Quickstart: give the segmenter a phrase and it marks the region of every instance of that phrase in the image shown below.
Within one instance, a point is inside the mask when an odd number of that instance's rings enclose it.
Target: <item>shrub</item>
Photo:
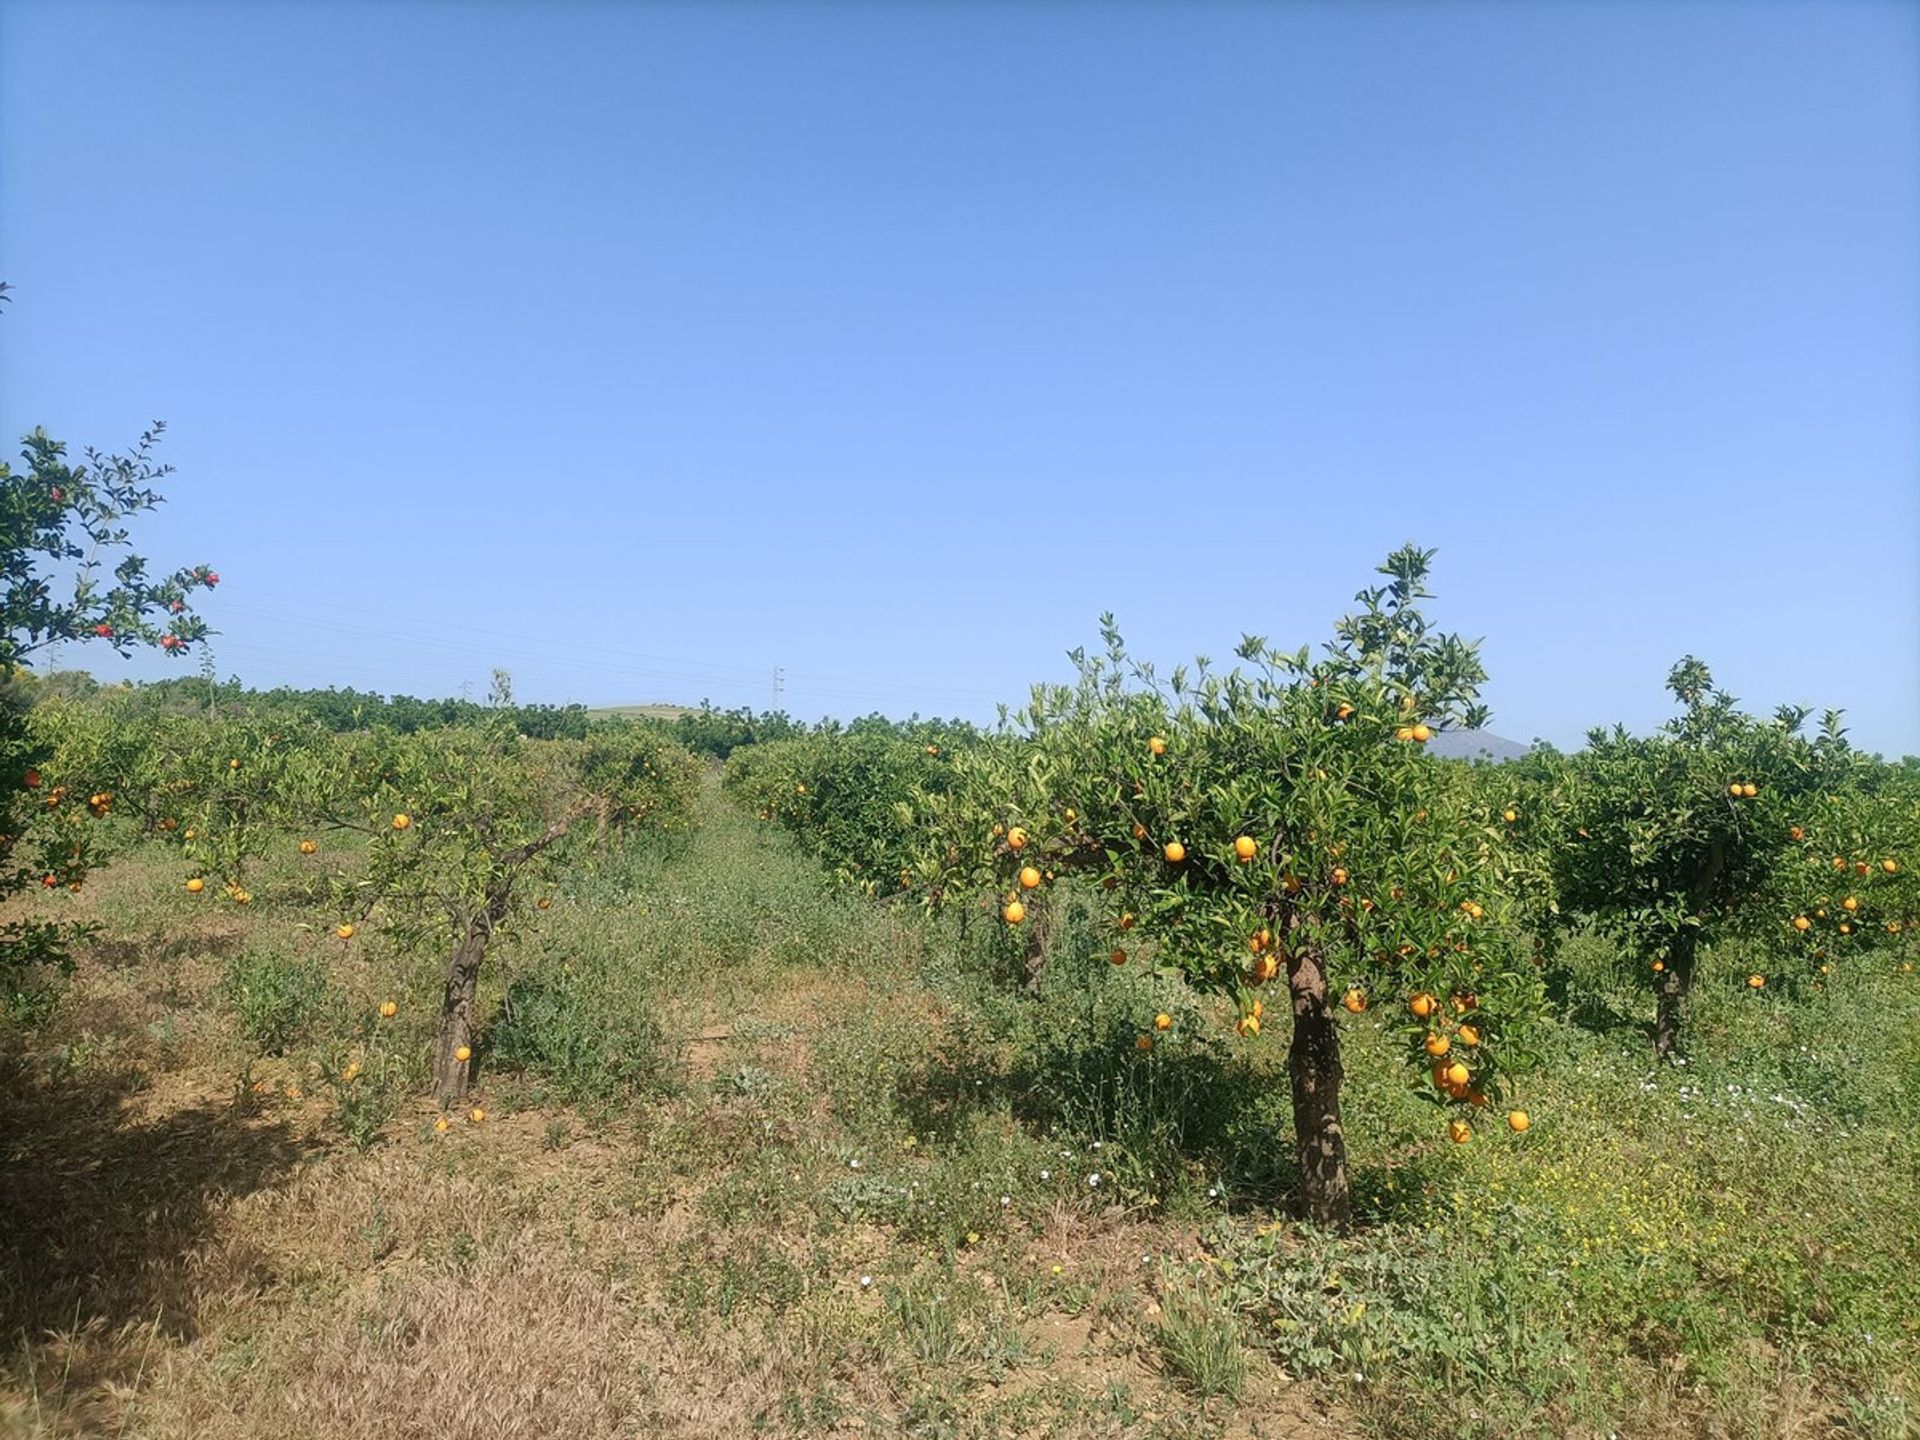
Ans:
[[[324,964],[315,958],[290,957],[279,950],[243,950],[228,960],[220,989],[221,998],[234,1009],[242,1033],[261,1055],[280,1056],[309,1038],[327,1006],[330,987]]]
[[[906,739],[876,726],[851,732],[826,732],[754,746],[734,753],[725,770],[725,788],[764,821],[779,823],[794,834],[838,880],[878,897],[911,889],[919,872],[924,833],[919,819],[927,812],[928,797],[943,794],[952,786],[951,747],[934,740]]]
[[[518,978],[509,987],[485,1042],[497,1062],[547,1081],[556,1093],[571,1101],[610,1100],[661,1086],[667,1071],[665,1037],[647,1005],[630,986],[599,969],[564,967]]]

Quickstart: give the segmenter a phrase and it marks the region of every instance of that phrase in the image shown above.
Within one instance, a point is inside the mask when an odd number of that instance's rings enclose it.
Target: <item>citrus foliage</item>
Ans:
[[[687,825],[698,779],[697,762],[686,751],[647,729],[618,723],[595,727],[584,740],[529,741],[504,722],[495,727],[428,730],[402,736],[379,730],[342,745],[339,788],[301,798],[328,831],[361,837],[360,860],[336,872],[333,889],[341,914],[335,933],[347,939],[370,918],[406,949],[447,955],[447,974],[435,1063],[436,1085],[443,1101],[460,1099],[470,1074],[473,1009],[481,971],[494,935],[531,907],[550,903],[550,890],[564,871],[593,847],[642,830],[668,830]]]
[[[1802,733],[1806,713],[1786,707],[1766,721],[1741,713],[1731,697],[1715,689],[1707,666],[1690,657],[1675,665],[1667,682],[1682,711],[1657,734],[1637,738],[1622,729],[1592,731],[1586,748],[1568,760],[1559,794],[1561,834],[1554,850],[1559,901],[1564,908],[1593,918],[1620,941],[1657,995],[1656,1047],[1665,1053],[1678,1043],[1684,1003],[1705,947],[1738,934],[1778,940],[1791,836],[1829,806],[1859,770],[1833,716],[1815,738]]]
[[[701,708],[658,722],[669,735],[695,754],[725,761],[737,749],[796,737],[807,733],[806,727],[780,711],[757,713],[746,707],[722,710],[704,701]]]
[[[911,886],[923,843],[918,818],[953,787],[953,748],[933,739],[906,739],[892,733],[823,731],[808,736],[749,746],[732,752],[725,769],[724,787],[763,820],[784,826],[840,880],[873,895],[893,894]]]
[[[312,722],[337,733],[384,728],[403,733],[455,726],[493,724],[505,716],[519,732],[533,738],[584,738],[594,719],[584,705],[486,704],[458,697],[424,699],[402,694],[388,695],[346,687],[300,688],[284,686],[263,690],[243,686],[236,680],[212,683],[202,677],[160,680],[140,686],[140,702],[157,716],[239,708],[255,714],[275,714]],[[91,677],[80,676],[79,684],[88,685]]]
[[[156,423],[129,453],[114,456],[89,449],[80,463],[70,462],[65,445],[37,428],[23,439],[21,470],[0,460],[0,898],[37,886],[78,888],[94,861],[91,825],[111,809],[113,796],[86,776],[58,770],[31,729],[27,700],[15,693],[14,678],[34,653],[57,642],[92,640],[125,655],[150,646],[183,655],[206,631],[189,604],[195,591],[216,587],[219,576],[204,564],[155,578],[132,547],[127,521],[163,503],[155,484],[171,470],[152,458],[163,428]],[[64,962],[66,935],[60,925],[44,921],[12,920],[0,925],[0,985],[11,991],[23,967],[34,962]]]
[[[372,918],[396,939],[410,946],[440,947],[454,940],[491,904],[533,904],[533,890],[550,891],[592,843],[624,832],[685,827],[698,780],[697,765],[685,751],[640,727],[617,724],[596,727],[584,740],[534,741],[504,726],[437,729],[405,735],[379,730],[347,738],[340,748],[336,783],[302,800],[321,837],[352,837],[359,842],[335,889],[345,922]]]
[[[236,903],[249,903],[248,873],[253,862],[283,840],[285,828],[305,825],[313,807],[304,797],[322,794],[340,781],[333,737],[310,721],[283,715],[259,715],[242,710],[157,717],[141,692],[108,690],[84,699],[46,699],[32,711],[32,725],[59,773],[86,778],[101,798],[130,824],[119,832],[122,842],[150,834],[179,852],[194,893],[221,892]]]
[[[297,714],[232,709],[199,716],[174,716],[161,726],[135,697],[111,694],[77,702],[49,702],[35,716],[65,770],[104,778],[140,829],[179,849],[184,893],[194,901],[253,902],[247,867],[271,846],[294,844],[309,864],[308,892],[326,897],[325,931],[345,943],[371,925],[405,951],[445,955],[449,971],[435,1071],[444,1097],[456,1098],[463,1090],[471,1054],[471,1011],[482,965],[494,935],[531,907],[547,905],[563,874],[597,848],[637,833],[669,831],[688,826],[701,772],[695,757],[651,727],[614,721],[594,724],[582,739],[531,740],[503,713],[487,725],[337,734]]]
[[[1920,776],[1855,756],[1846,784],[1814,799],[1803,819],[1788,827],[1789,853],[1779,872],[1769,907],[1773,946],[1785,957],[1787,974],[1821,983],[1838,965],[1892,952],[1898,957],[1911,953],[1911,939],[1920,923],[1920,887],[1913,862],[1920,859]]]
[[[1483,677],[1474,644],[1431,631],[1419,607],[1431,554],[1409,547],[1392,556],[1319,660],[1248,637],[1236,652],[1244,668],[1217,675],[1204,660],[1159,682],[1151,667],[1131,662],[1109,618],[1104,656],[1077,655],[1078,685],[1039,687],[1015,720],[1018,744],[982,746],[959,756],[960,792],[933,847],[941,892],[992,886],[1005,924],[1021,926],[1060,875],[1088,875],[1106,892],[1115,964],[1151,963],[1237,1001],[1243,1035],[1271,1022],[1262,994],[1273,983],[1295,1024],[1291,1063],[1304,1202],[1317,1219],[1344,1220],[1348,1204],[1339,1116],[1337,1016],[1385,1003],[1401,1023],[1403,1053],[1437,1103],[1461,1107],[1449,1133],[1470,1138],[1469,1111],[1505,1093],[1530,1058],[1526,1040],[1542,991],[1508,901],[1517,856],[1470,770],[1432,758],[1423,747],[1436,728],[1485,718],[1476,696]]]

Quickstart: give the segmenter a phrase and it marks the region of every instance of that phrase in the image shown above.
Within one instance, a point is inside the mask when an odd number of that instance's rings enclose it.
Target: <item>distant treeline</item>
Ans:
[[[685,712],[673,719],[659,722],[678,742],[697,753],[724,760],[735,750],[747,746],[814,735],[884,736],[926,745],[951,746],[977,742],[982,732],[969,722],[913,715],[901,721],[876,713],[845,722],[829,719],[810,725],[780,711],[756,712],[748,708],[720,709],[704,703],[699,710]]]
[[[236,680],[212,683],[201,677],[183,677],[128,686],[155,714],[204,713],[213,708],[298,714],[338,734],[381,727],[405,734],[472,724],[503,716],[510,718],[521,733],[534,738],[583,738],[591,719],[585,706],[515,705],[491,706],[460,698],[426,699],[403,695],[389,696],[347,688],[301,689],[285,686],[264,690],[247,687]],[[105,689],[85,671],[59,671],[43,677],[23,673],[15,680],[33,699],[41,695],[89,696]]]
[[[10,685],[18,700],[30,703],[44,696],[86,697],[107,689],[132,689],[156,714],[205,712],[210,708],[238,708],[254,712],[277,711],[303,716],[337,733],[383,728],[404,734],[508,718],[526,737],[543,739],[584,737],[596,717],[585,705],[492,705],[461,698],[426,699],[345,688],[303,689],[282,686],[264,690],[244,686],[236,679],[210,683],[205,677],[183,677],[120,687],[104,686],[85,670],[62,670],[43,675],[20,671]],[[887,735],[924,744],[965,744],[981,733],[966,721],[912,717],[898,721],[875,713],[846,723],[830,719],[811,726],[781,711],[757,712],[747,707],[722,709],[704,701],[701,707],[672,717],[638,717],[631,722],[662,731],[695,753],[723,760],[741,746],[818,734]]]

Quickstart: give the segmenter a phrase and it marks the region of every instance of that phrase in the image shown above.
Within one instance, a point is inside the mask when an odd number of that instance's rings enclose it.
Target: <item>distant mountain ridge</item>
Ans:
[[[1438,731],[1427,746],[1431,752],[1445,758],[1480,759],[1500,763],[1521,758],[1528,754],[1531,747],[1483,730]]]

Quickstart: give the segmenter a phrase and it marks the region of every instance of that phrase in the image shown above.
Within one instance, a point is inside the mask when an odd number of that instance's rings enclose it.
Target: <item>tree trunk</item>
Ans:
[[[476,920],[454,944],[450,955],[443,1002],[442,1021],[435,1051],[434,1076],[437,1095],[443,1105],[458,1105],[466,1096],[471,1060],[458,1060],[456,1052],[463,1046],[471,1048],[472,1014],[480,971],[491,929],[483,920]]]
[[[1299,1172],[1298,1206],[1304,1218],[1329,1227],[1344,1228],[1351,1223],[1351,1196],[1338,1094],[1343,1076],[1337,1026],[1320,953],[1304,946],[1291,953],[1286,966],[1293,1011],[1293,1030],[1289,1059]]]
[[[1658,991],[1654,1043],[1656,1054],[1662,1056],[1670,1055],[1678,1045],[1685,1005],[1693,981],[1697,956],[1697,931],[1687,927],[1677,935],[1669,951]]]
[[[1047,932],[1049,927],[1046,907],[1035,903],[1030,908],[1026,929],[1023,968],[1025,989],[1028,993],[1037,995],[1040,991],[1041,977],[1047,959]]]
[[[434,1075],[437,1094],[443,1106],[456,1104],[464,1100],[471,1071],[472,1014],[479,975],[494,930],[509,910],[512,873],[496,878],[483,909],[471,917],[451,950],[443,1001],[442,1021],[435,1054]],[[455,1054],[462,1046],[469,1047],[469,1060],[461,1061]]]

